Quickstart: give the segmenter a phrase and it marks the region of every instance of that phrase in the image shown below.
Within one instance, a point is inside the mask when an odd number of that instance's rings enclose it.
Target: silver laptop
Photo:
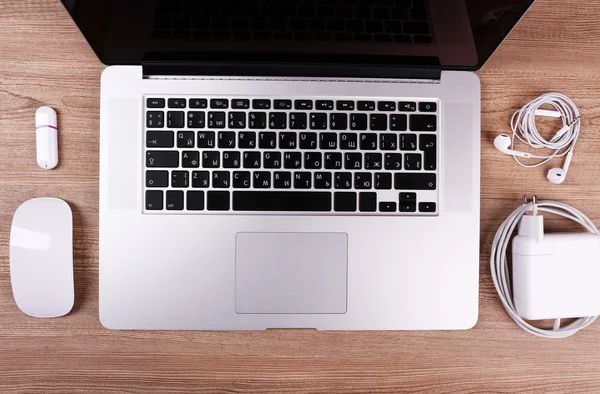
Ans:
[[[436,0],[321,0],[263,1],[170,0],[113,2],[63,0],[66,7],[106,68],[101,77],[100,166],[100,320],[105,327],[113,329],[258,330],[273,328],[313,328],[324,330],[468,329],[476,323],[478,315],[480,143],[480,84],[474,71],[482,65],[525,12],[532,1],[514,0],[510,6],[498,7],[497,1]]]

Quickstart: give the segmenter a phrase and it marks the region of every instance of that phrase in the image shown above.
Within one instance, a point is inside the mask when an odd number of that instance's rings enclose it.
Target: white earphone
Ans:
[[[547,179],[554,184],[561,184],[565,179],[573,157],[573,150],[580,133],[580,119],[579,110],[571,99],[559,93],[545,93],[514,113],[511,119],[512,137],[506,134],[498,135],[494,141],[494,146],[501,152],[512,156],[517,163],[525,167],[538,167],[557,157],[566,157],[563,167],[550,169],[547,175]],[[535,116],[541,116],[561,118],[563,126],[549,141],[541,136],[536,126]],[[514,150],[515,138],[535,149],[552,149],[552,153],[545,155],[536,155],[526,152]],[[518,158],[527,158],[542,159],[537,164],[524,164]],[[553,106],[557,111],[539,109],[544,104]]]

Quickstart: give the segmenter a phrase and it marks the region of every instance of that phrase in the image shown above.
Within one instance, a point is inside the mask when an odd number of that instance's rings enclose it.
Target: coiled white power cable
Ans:
[[[534,164],[526,164],[520,161],[518,157],[513,155],[514,160],[522,166],[530,168],[541,166],[556,157],[562,157],[572,152],[580,133],[580,113],[575,103],[568,97],[559,93],[552,92],[541,95],[513,114],[511,121],[512,134],[511,141],[511,149],[514,149],[515,138],[535,149],[549,149],[554,151],[547,155],[531,155],[532,158],[543,159],[539,162]],[[536,115],[554,117],[562,119],[563,126],[550,140],[546,140],[540,133],[536,124]],[[556,111],[540,109],[544,105],[553,106]]]
[[[599,231],[591,220],[577,209],[559,202],[547,200],[537,201],[526,203],[526,196],[523,205],[512,212],[502,224],[497,231],[493,241],[490,262],[492,280],[504,307],[509,315],[523,330],[537,336],[547,338],[566,338],[593,323],[598,316],[582,317],[563,327],[560,327],[560,319],[556,320],[552,330],[536,328],[520,317],[513,302],[512,289],[507,261],[506,252],[510,242],[510,238],[522,217],[532,210],[536,214],[540,211],[562,216],[580,224],[589,232],[600,235]]]

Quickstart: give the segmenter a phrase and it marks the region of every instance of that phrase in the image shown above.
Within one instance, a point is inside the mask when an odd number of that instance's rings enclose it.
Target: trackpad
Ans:
[[[249,314],[272,313],[290,314],[333,313],[345,313],[347,308],[347,265],[348,249],[347,234],[343,233],[237,233],[236,241],[236,312]]]

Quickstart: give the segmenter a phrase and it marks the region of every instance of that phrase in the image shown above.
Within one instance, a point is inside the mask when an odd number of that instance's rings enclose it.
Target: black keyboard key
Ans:
[[[410,0],[402,0],[407,2],[409,4],[406,4],[403,8],[402,6],[398,6],[391,9],[392,15],[392,19],[400,21],[409,19],[409,16],[408,9],[404,7],[406,7],[410,6],[411,4]]]
[[[331,211],[331,192],[316,192],[312,191],[308,192],[298,191],[233,191],[233,211],[279,211],[308,212],[312,211],[319,212],[326,212]]]
[[[320,152],[308,152],[304,153],[304,168],[307,169],[320,169],[322,165],[322,153]]]
[[[289,169],[299,169],[301,168],[301,164],[302,156],[300,152],[286,152],[283,154],[283,158],[284,168]]]
[[[345,156],[345,166],[344,168],[349,170],[351,169],[358,170],[362,169],[362,154],[360,153],[346,153]]]
[[[187,114],[187,127],[192,129],[197,128],[204,128],[205,126],[205,113],[201,111],[189,111]]]
[[[379,205],[379,211],[382,212],[396,212],[397,206],[396,202],[380,202]]]
[[[189,102],[189,107],[195,109],[204,109],[208,107],[208,101],[207,99],[195,98],[191,98]]]
[[[390,124],[389,126],[391,131],[405,131],[407,128],[407,116],[403,114],[393,114],[391,115],[390,116]]]
[[[187,103],[186,100],[187,99],[179,98],[171,98],[169,99],[168,100],[168,107],[171,108],[186,108]]]
[[[238,133],[238,147],[242,149],[249,149],[256,148],[256,132],[243,131]]]
[[[436,173],[394,173],[394,188],[398,190],[436,190]]]
[[[235,171],[233,174],[233,180],[232,184],[234,188],[250,188],[251,177],[251,173],[248,171]]]
[[[386,21],[384,24],[384,31],[387,33],[391,33],[395,34],[398,33],[402,33],[402,24],[399,20],[395,20],[393,21]]]
[[[198,168],[200,163],[199,158],[199,152],[197,151],[183,151],[182,154],[182,167],[185,168]]]
[[[360,149],[363,150],[376,150],[377,148],[377,134],[373,133],[364,133],[360,134]]]
[[[269,114],[269,128],[272,129],[285,129],[287,126],[287,117],[285,113],[278,113],[272,112],[270,113]]]
[[[334,174],[334,185],[335,189],[351,189],[352,187],[352,173],[344,172],[338,172]]]
[[[437,119],[436,115],[410,115],[410,131],[428,131],[432,132],[437,130]]]
[[[333,130],[347,130],[348,126],[348,118],[347,114],[343,113],[332,113],[330,116],[330,129]]]
[[[174,188],[187,188],[189,185],[189,172],[187,171],[172,171],[171,174],[171,186]]]
[[[314,107],[318,110],[333,110],[334,106],[334,102],[331,100],[317,100],[316,103],[316,107]]]
[[[420,22],[404,21],[403,24],[403,29],[405,34],[424,34],[426,35],[430,33],[430,31],[429,26],[427,22]]]
[[[383,131],[387,130],[387,115],[383,114],[371,114],[370,117],[370,130],[377,131]]]
[[[416,193],[409,193],[405,192],[403,193],[399,193],[399,211],[402,212],[416,212],[416,203],[417,197]]]
[[[169,171],[146,171],[146,186],[150,188],[165,187],[169,186]]]
[[[149,128],[163,128],[164,126],[164,112],[162,111],[147,111],[146,116],[146,127]]]
[[[167,127],[170,128],[183,128],[185,124],[184,119],[184,115],[186,114],[182,111],[168,111],[167,114]]]
[[[289,125],[290,129],[306,129],[307,127],[307,114],[305,113],[290,113],[289,118]]]
[[[358,105],[357,106],[358,110],[363,111],[374,111],[376,107],[376,105],[374,101],[358,101]]]
[[[404,155],[405,162],[404,165],[404,169],[408,171],[418,171],[422,169],[422,159],[421,154],[417,153],[408,153]]]
[[[211,99],[210,102],[210,108],[215,109],[225,109],[229,108],[229,100],[227,99],[223,99],[220,98],[216,99]]]
[[[437,166],[437,140],[436,135],[432,134],[421,134],[419,138],[419,149],[424,152],[424,169],[428,171],[432,171],[436,170]]]
[[[228,211],[230,208],[230,191],[208,191],[207,194],[207,210],[212,211]]]
[[[359,195],[359,212],[375,212],[377,209],[377,193],[373,192],[360,192]]]
[[[377,106],[379,111],[385,111],[387,112],[396,110],[396,103],[392,101],[380,101]]]
[[[236,133],[234,132],[219,132],[218,135],[218,147],[221,148],[234,149],[236,145]]]
[[[337,212],[355,212],[357,208],[357,196],[356,192],[335,192],[334,195],[334,210]]]
[[[273,176],[273,184],[274,188],[279,189],[287,189],[291,188],[292,176],[293,175],[289,172],[275,172]]]
[[[228,125],[229,129],[242,129],[246,128],[246,114],[243,112],[229,112],[228,117]]]
[[[372,185],[372,173],[364,173],[356,172],[354,175],[354,188],[357,189],[371,189]]]
[[[232,99],[231,104],[231,108],[236,109],[249,109],[250,105],[250,101],[247,99]]]
[[[295,100],[294,104],[294,108],[297,110],[309,110],[313,109],[313,101],[311,100]]]
[[[292,107],[292,101],[290,100],[274,100],[273,103],[273,109],[278,110],[284,110],[291,109]]]
[[[279,133],[279,148],[282,149],[295,149],[297,146],[297,134],[293,132],[283,132]]]
[[[304,132],[299,134],[300,142],[300,149],[309,150],[316,149],[317,147],[317,141],[318,137],[317,133],[311,132]]]
[[[266,171],[257,171],[253,173],[253,186],[255,189],[260,188],[270,188],[271,186],[271,173]]]
[[[377,173],[375,174],[374,185],[375,189],[382,190],[388,190],[392,189],[392,174],[390,173]]]
[[[174,133],[170,131],[148,131],[146,135],[146,147],[153,148],[170,148],[174,147]]]
[[[164,194],[162,190],[147,190],[145,196],[145,206],[147,210],[162,210],[164,206],[164,197],[163,199]]]
[[[244,152],[243,155],[243,167],[246,168],[253,168],[251,169],[261,168],[261,153],[257,151],[253,151],[249,152]]]
[[[252,101],[252,105],[253,109],[270,109],[271,107],[271,101],[267,99],[255,99]]]
[[[416,110],[416,103],[414,102],[398,102],[398,110],[402,112],[415,112]]]
[[[397,135],[395,134],[385,134],[381,133],[379,137],[380,137],[380,149],[383,150],[398,150]]]
[[[365,153],[364,156],[364,168],[366,169],[377,170],[381,170],[383,166],[382,159],[382,154],[380,153]]]
[[[354,101],[337,101],[336,104],[336,109],[339,111],[350,111],[354,110],[355,106],[355,105]]]
[[[412,41],[412,39],[410,35],[404,34],[397,34],[395,35],[394,36],[394,41],[397,43],[411,43]]]
[[[355,133],[340,133],[340,149],[345,150],[355,150],[357,149],[357,145],[358,135]]]
[[[419,212],[425,212],[429,213],[436,212],[436,203],[432,202],[422,202],[418,204],[419,209]]]
[[[263,159],[263,167],[269,169],[277,169],[281,168],[282,164],[282,153],[280,152],[264,152]]]
[[[336,133],[320,133],[320,139],[319,148],[323,150],[328,149],[337,149],[337,139],[338,137]]]
[[[436,112],[437,110],[437,103],[433,102],[423,102],[419,103],[419,111],[422,112]]]
[[[208,112],[208,122],[207,124],[209,128],[225,128],[226,124],[225,122],[226,114],[225,112]]]
[[[251,112],[249,115],[249,126],[247,126],[251,129],[264,129],[266,128],[267,118],[267,114],[263,112]]]
[[[204,210],[204,191],[187,191],[186,198],[186,209],[189,211],[200,211]]]
[[[332,152],[330,153],[325,153],[325,168],[328,169],[342,169],[342,153],[336,152]]]
[[[400,149],[402,150],[413,151],[417,150],[417,136],[414,134],[401,134],[400,137]]]
[[[197,139],[197,144],[198,148],[214,148],[215,146],[215,134],[212,130],[207,132],[198,132]]]
[[[151,167],[174,168],[179,167],[179,151],[146,151],[146,166]]]
[[[386,171],[387,170],[391,170],[400,171],[402,168],[402,154],[398,153],[386,153],[385,156],[385,160],[384,162]]]
[[[216,151],[204,151],[202,155],[202,167],[205,168],[219,168],[220,166],[220,152]]]
[[[195,145],[195,133],[191,131],[181,131],[177,133],[177,147],[180,148],[193,148]]]
[[[328,172],[316,172],[314,175],[314,188],[317,189],[331,189],[332,185],[332,173]]]
[[[149,108],[164,108],[165,106],[165,99],[163,98],[147,98],[146,103],[146,107]]]
[[[297,189],[310,189],[311,187],[312,174],[309,172],[295,172],[293,177],[294,179],[294,188]]]
[[[222,164],[223,168],[240,168],[241,162],[241,153],[238,151],[227,151],[223,152]]]
[[[351,114],[350,117],[350,129],[353,130],[367,130],[368,123],[368,119],[366,114]]]
[[[277,138],[277,134],[274,132],[260,132],[259,135],[259,148],[262,149],[275,149],[276,147]]]
[[[191,176],[192,180],[192,187],[195,188],[208,188],[210,184],[210,173],[207,171],[193,171]]]
[[[184,210],[184,191],[173,191],[171,190],[166,192],[166,210]]]
[[[310,116],[310,129],[324,130],[327,129],[327,114],[325,113],[311,113]]]

